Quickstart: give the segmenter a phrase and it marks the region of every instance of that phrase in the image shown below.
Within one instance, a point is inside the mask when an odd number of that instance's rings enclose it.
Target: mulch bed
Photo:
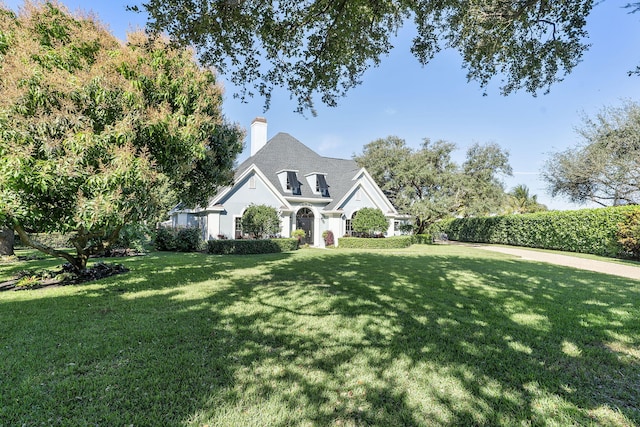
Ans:
[[[99,262],[94,264],[89,268],[80,273],[74,272],[73,267],[68,263],[64,264],[60,269],[54,270],[39,270],[35,271],[27,270],[20,271],[14,279],[0,283],[0,291],[19,290],[29,290],[84,283],[128,272],[130,270],[121,264],[115,264]]]

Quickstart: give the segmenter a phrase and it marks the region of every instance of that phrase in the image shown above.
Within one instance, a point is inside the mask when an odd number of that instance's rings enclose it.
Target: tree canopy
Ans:
[[[27,3],[19,15],[0,6],[0,192],[0,222],[14,227],[24,243],[53,255],[65,258],[78,269],[85,269],[87,257],[103,250],[114,241],[125,224],[154,219],[165,209],[168,200],[181,200],[187,205],[204,204],[217,188],[230,182],[235,158],[242,148],[242,131],[224,120],[221,110],[222,91],[213,72],[201,68],[193,61],[193,51],[177,48],[162,38],[149,39],[144,33],[130,34],[126,44],[120,42],[92,18],[71,14],[60,6],[49,2],[36,4]],[[67,233],[77,255],[52,249],[29,239],[28,230]]]
[[[456,49],[461,55],[468,80],[475,80],[484,88],[496,76],[501,79],[500,90],[504,95],[522,89],[532,93],[546,91],[575,67],[588,47],[587,41],[586,20],[594,4],[593,0],[559,1],[544,0],[463,2],[451,0],[431,1],[391,0],[317,0],[298,2],[191,0],[147,0],[142,6],[149,15],[150,30],[168,33],[176,42],[195,46],[202,60],[230,76],[232,82],[242,88],[239,96],[244,97],[257,93],[264,96],[267,108],[274,87],[284,87],[298,103],[300,111],[313,108],[315,97],[331,107],[350,89],[359,84],[365,71],[379,62],[393,48],[392,39],[403,25],[413,25],[417,31],[410,50],[421,64],[426,64],[442,49]]]
[[[499,176],[511,174],[511,168],[508,163],[508,154],[495,144],[475,144],[469,148],[465,162],[461,165],[456,164],[451,157],[456,145],[449,142],[424,140],[420,148],[411,150],[403,139],[393,136],[382,139],[375,140],[365,146],[361,155],[353,157],[359,165],[366,168],[396,208],[402,213],[410,215],[414,218],[416,233],[422,233],[429,224],[452,215],[470,216],[497,213],[502,203],[504,189]]]
[[[603,206],[640,203],[640,105],[627,100],[622,106],[605,108],[592,118],[585,116],[582,125],[576,131],[581,140],[576,146],[560,152],[552,154],[545,164],[542,175],[552,196],[562,196],[575,203],[592,202]]]

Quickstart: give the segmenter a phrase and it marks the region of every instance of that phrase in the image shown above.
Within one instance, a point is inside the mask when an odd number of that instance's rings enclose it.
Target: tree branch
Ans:
[[[26,231],[24,229],[21,224],[14,220],[13,225],[15,230],[18,234],[22,242],[27,245],[42,252],[52,256],[66,259],[70,263],[76,267],[77,260],[74,256],[63,251],[60,251],[50,247],[42,244],[30,238]]]

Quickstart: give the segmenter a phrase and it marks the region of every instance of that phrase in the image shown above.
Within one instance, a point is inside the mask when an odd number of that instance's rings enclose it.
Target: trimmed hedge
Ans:
[[[338,238],[338,247],[343,248],[368,249],[388,249],[405,248],[411,246],[414,242],[414,236],[392,236],[394,237],[382,238],[369,238],[347,237]]]
[[[446,233],[450,240],[485,243],[493,243],[595,254],[603,256],[618,256],[624,251],[618,240],[618,225],[626,222],[628,212],[640,209],[637,205],[612,207],[571,211],[556,211],[527,214],[490,217],[456,219],[440,223],[437,228]]]
[[[418,244],[433,244],[434,242],[433,236],[430,234],[417,234],[410,237],[414,238],[413,239],[413,243]]]
[[[223,239],[215,240],[209,240],[207,243],[207,252],[211,254],[226,255],[238,255],[259,254],[274,253],[292,251],[298,249],[298,239],[294,238],[283,238],[279,239],[253,240],[245,240],[241,239],[233,240],[227,240]]]
[[[70,235],[67,235],[59,233],[29,233],[29,237],[34,240],[42,244],[50,247],[55,249],[59,249],[72,247],[69,241]],[[26,247],[26,245],[21,241],[19,237],[16,232],[15,239],[15,247]]]

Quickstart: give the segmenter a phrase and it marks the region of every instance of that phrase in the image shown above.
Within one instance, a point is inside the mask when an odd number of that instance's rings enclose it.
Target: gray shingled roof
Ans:
[[[301,197],[322,200],[333,200],[325,209],[329,210],[334,209],[336,205],[354,185],[353,178],[360,169],[354,160],[330,158],[321,156],[287,133],[279,133],[272,138],[253,156],[245,160],[236,171],[236,177],[240,175],[254,163],[280,192],[284,196],[291,196],[291,193],[283,190],[276,173],[285,170],[296,170],[298,179],[301,184]],[[329,198],[314,194],[304,176],[315,172],[325,174],[330,196]]]

